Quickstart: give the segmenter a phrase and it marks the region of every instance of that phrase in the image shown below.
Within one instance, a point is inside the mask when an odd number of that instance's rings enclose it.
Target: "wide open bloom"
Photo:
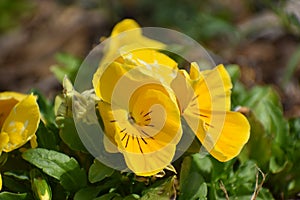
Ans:
[[[147,50],[138,50],[124,54],[108,66],[104,72],[99,76],[96,74],[102,72],[98,70],[93,79],[100,77],[94,86],[96,94],[102,101],[97,105],[104,123],[106,136],[104,140],[105,149],[110,152],[121,152],[124,156],[128,168],[138,175],[149,176],[157,173],[169,165],[174,157],[176,146],[181,137],[182,131],[180,121],[180,114],[175,96],[169,85],[176,75],[177,70],[177,63],[165,55],[153,50],[145,49]]]
[[[99,65],[98,71],[94,74],[93,83],[96,95],[101,99],[98,108],[104,124],[106,137],[104,139],[104,144],[107,151],[112,152],[121,152],[129,169],[138,175],[149,176],[157,173],[169,165],[175,155],[176,145],[180,140],[182,132],[180,121],[180,114],[177,103],[176,97],[170,87],[171,82],[175,78],[178,71],[177,63],[164,54],[152,49],[162,49],[164,44],[150,39],[143,36],[140,28],[136,22],[130,19],[126,19],[116,25],[113,30],[104,56]],[[122,33],[125,31],[130,31],[125,34]]]
[[[250,126],[246,118],[240,113],[230,111],[230,97],[232,85],[230,78],[223,65],[220,65],[211,70],[206,70],[202,72],[199,72],[199,68],[195,62],[191,64],[189,75],[185,70],[180,70],[180,72],[173,82],[172,87],[176,94],[181,112],[181,114],[207,151],[214,157],[220,161],[224,162],[229,160],[238,155],[246,142],[248,141],[250,132]]]
[[[229,160],[237,155],[249,138],[249,124],[247,120],[242,114],[230,111],[231,80],[223,66],[219,66],[212,70],[200,72],[197,65],[192,63],[189,75],[185,70],[179,70],[176,62],[164,54],[152,49],[162,49],[164,45],[156,41],[151,40],[142,36],[139,26],[132,20],[124,20],[114,28],[111,39],[106,47],[105,53],[93,78],[93,84],[96,95],[102,100],[98,104],[98,109],[103,120],[105,132],[104,143],[105,149],[110,153],[121,152],[129,169],[138,175],[147,176],[154,175],[169,165],[174,157],[176,148],[182,136],[181,117],[184,118],[204,147],[216,158],[221,161]],[[123,33],[123,31],[132,31],[136,30],[133,35]]]
[[[26,143],[35,136],[35,133],[38,127],[40,119],[40,115],[39,108],[34,95],[27,95],[14,92],[2,92],[0,95],[0,149],[0,154],[2,151],[7,152],[12,151],[20,147]]]

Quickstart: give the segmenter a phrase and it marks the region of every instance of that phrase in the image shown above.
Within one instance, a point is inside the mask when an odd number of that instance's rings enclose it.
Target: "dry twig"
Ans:
[[[224,192],[226,200],[230,200],[226,189],[222,181],[219,182],[220,189]]]
[[[251,200],[256,200],[257,197],[261,188],[262,188],[262,186],[264,183],[267,175],[263,173],[259,167],[257,166],[256,165],[257,170],[258,170],[256,174],[256,180],[255,189],[253,194],[251,198]],[[258,184],[259,174],[263,175],[262,176],[262,180],[260,184]]]

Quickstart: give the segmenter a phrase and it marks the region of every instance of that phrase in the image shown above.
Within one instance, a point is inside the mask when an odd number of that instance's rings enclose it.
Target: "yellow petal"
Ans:
[[[96,95],[100,98],[106,102],[110,103],[111,102],[111,98],[114,88],[116,84],[119,80],[126,72],[130,70],[130,66],[126,65],[121,65],[123,64],[116,62],[112,62],[106,69],[102,68],[98,68],[97,72],[94,74],[93,83]]]
[[[10,112],[11,112],[12,108],[19,102],[17,100],[11,97],[9,98],[4,98],[6,99],[2,98],[2,100],[0,97],[0,131],[1,129],[1,128]]]
[[[9,114],[4,123],[1,132],[8,134],[9,140],[8,144],[3,148],[3,151],[8,152],[13,150],[25,144],[29,140],[33,137],[38,127],[40,117],[39,108],[36,99],[33,95],[28,95],[27,97],[14,106],[14,107]]]
[[[3,99],[10,99],[12,98],[18,101],[20,101],[27,97],[28,95],[16,92],[6,91],[8,92],[1,92],[0,95],[0,100]]]
[[[98,103],[98,109],[100,113],[104,126],[105,137],[104,138],[104,146],[107,152],[114,153],[118,152],[117,145],[117,144],[115,141],[115,135],[118,128],[116,125],[116,123],[112,123],[112,122],[114,119],[111,108],[111,105],[105,102],[102,101]]]
[[[200,82],[197,88],[195,88],[197,94],[198,93],[201,97],[201,101],[204,102],[200,104],[200,109],[224,110],[229,111],[230,109],[230,98],[232,85],[230,77],[228,73],[223,65],[218,65],[218,66],[211,70],[206,70],[202,72],[203,76],[203,82]]]
[[[34,136],[30,139],[30,142],[31,148],[37,148],[38,146],[37,139],[36,135],[32,135]]]
[[[177,71],[177,64],[175,61],[161,53],[153,50],[139,50],[131,53],[122,55],[122,58],[117,61],[110,64],[106,69],[102,67],[98,68],[97,72],[94,74],[93,83],[96,95],[107,103],[111,103],[111,97],[113,93],[117,83],[122,77],[127,76],[124,78],[133,79],[139,81],[143,81],[150,78],[155,79],[161,82],[166,85],[170,85],[171,82],[174,78]]]
[[[209,137],[213,139],[213,146],[204,146],[209,152],[210,154],[220,161],[224,162],[229,160],[237,156],[240,152],[243,147],[247,142],[249,138],[250,134],[250,126],[248,121],[245,116],[240,113],[236,112],[226,112],[224,124],[222,124],[221,132],[215,131],[213,130],[220,125],[216,124],[211,124],[212,127],[209,133]],[[201,142],[201,138],[200,139]]]
[[[160,50],[165,48],[164,44],[158,41],[153,40],[143,36],[142,31],[139,26],[134,20],[130,19],[125,19],[117,24],[112,31],[111,37],[106,44],[104,51],[104,55],[99,64],[99,67],[93,78],[93,85],[97,94],[100,98],[99,88],[98,83],[99,85],[100,78],[102,74],[106,69],[103,68],[111,63],[120,59],[120,56],[131,52],[132,51],[140,49],[156,49]]]
[[[180,122],[180,114],[174,97],[170,97],[169,94],[163,86],[156,84],[147,84],[137,89],[131,96],[128,109],[124,108],[115,108],[111,110],[113,106],[109,106],[102,102],[99,107],[101,116],[102,116],[106,132],[111,143],[111,144],[116,143],[118,149],[124,156],[126,163],[131,170],[138,175],[149,176],[159,172],[171,163],[175,153],[176,145],[180,140],[182,132]],[[121,101],[126,101],[126,98],[117,98]],[[117,105],[125,104],[121,102]]]
[[[9,138],[7,133],[3,132],[1,132],[0,135],[0,154],[1,156],[2,149],[6,146],[9,141]]]
[[[0,173],[0,192],[2,189],[2,177]]]
[[[129,19],[125,19],[123,20],[117,24],[115,26],[112,31],[111,36],[115,36],[125,31],[129,31],[128,30],[140,28],[140,27],[135,20]]]
[[[142,30],[138,24],[137,23],[137,22],[131,19],[125,19],[123,20],[117,24],[115,26],[112,31],[111,35],[110,50],[115,49],[113,50],[117,50],[122,47],[128,45],[136,44],[135,47],[149,48],[160,49],[164,48],[166,46],[164,44],[158,41],[153,40],[143,36],[142,34]],[[117,36],[121,34],[123,36],[119,38]],[[122,34],[127,31],[128,31],[128,34]]]
[[[123,58],[125,63],[131,64],[137,66],[148,66],[155,65],[158,67],[167,67],[175,69],[177,69],[177,63],[172,59],[166,55],[155,50],[147,49],[144,49],[140,50],[136,50],[129,53],[123,54],[122,55]]]

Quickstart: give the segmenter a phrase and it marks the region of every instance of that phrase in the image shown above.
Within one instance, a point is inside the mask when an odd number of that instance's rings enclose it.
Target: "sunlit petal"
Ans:
[[[171,163],[176,149],[176,145],[180,140],[182,132],[180,122],[180,114],[176,102],[175,97],[170,97],[170,95],[166,88],[161,85],[155,84],[151,84],[147,85],[144,85],[139,88],[132,94],[127,108],[116,108],[112,110],[112,106],[103,102],[99,104],[100,113],[103,119],[106,134],[108,137],[110,143],[104,145],[109,152],[112,148],[108,146],[116,144],[119,151],[123,154],[128,167],[135,173],[139,175],[152,175],[160,171]],[[119,100],[124,102],[125,98]]]
[[[221,131],[216,130],[219,124],[210,124],[210,129],[206,134],[211,140],[212,144],[204,141],[207,138],[203,137],[198,137],[210,154],[220,161],[224,162],[229,160],[233,158],[239,154],[241,150],[248,140],[250,135],[250,126],[248,121],[245,116],[240,113],[236,112],[226,112],[225,117],[224,123],[221,127]],[[205,115],[207,115],[210,113],[205,112],[201,112]],[[218,113],[213,114],[218,116]],[[224,115],[221,112],[220,115]]]
[[[36,97],[32,95],[28,95],[27,97],[15,105],[7,117],[3,125],[1,132],[5,132],[9,137],[9,141],[7,145],[3,149],[3,151],[8,152],[13,150],[25,144],[29,140],[33,137],[38,127],[39,122],[40,118],[39,108],[36,101]]]

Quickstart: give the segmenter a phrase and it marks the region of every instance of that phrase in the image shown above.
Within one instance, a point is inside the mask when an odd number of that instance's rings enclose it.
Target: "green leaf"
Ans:
[[[71,191],[75,191],[86,186],[87,182],[85,173],[83,169],[81,169],[77,161],[73,158],[71,158],[65,154],[50,150],[38,148],[36,149],[30,149],[26,151],[22,155],[23,159],[24,159],[37,167],[41,169],[47,174],[52,177],[60,181],[61,185],[67,190]]]
[[[123,199],[119,194],[115,193],[108,193],[110,194],[106,194],[94,199],[95,200],[123,200]]]
[[[59,138],[58,137],[58,133],[54,131],[58,131],[59,130],[55,127],[51,129],[50,127],[46,127],[43,121],[40,121],[40,123],[38,129],[36,133],[38,146],[41,148],[45,148],[51,150],[58,150],[58,143]]]
[[[60,81],[62,84],[63,79],[65,76],[66,75],[70,78],[73,83],[76,77],[76,74],[80,65],[81,61],[81,60],[69,54],[64,53],[60,53],[55,56],[57,61],[61,63],[63,65],[54,65],[50,67],[50,71],[54,74],[58,81]]]
[[[132,194],[127,196],[122,200],[135,200],[140,199],[139,195],[136,194]]]
[[[174,199],[176,196],[176,192],[174,188],[175,180],[176,180],[176,176],[175,176],[159,181],[158,181],[152,186],[148,189],[142,192],[143,196],[139,199],[142,200],[158,200],[156,199],[163,200],[167,200]]]
[[[197,154],[194,155],[185,157],[182,164],[180,174],[180,191],[179,200],[183,200],[188,199],[192,200],[196,199],[205,200],[207,196],[207,186],[201,174],[201,171],[198,165],[200,163],[195,161],[200,158]]]
[[[231,78],[232,83],[235,84],[237,82],[241,75],[240,69],[238,65],[232,64],[230,65],[226,65],[226,69],[229,74]]]
[[[96,198],[103,188],[103,186],[98,186],[96,187],[91,187],[83,188],[76,193],[74,197],[74,200],[94,200],[92,199]]]
[[[264,128],[260,121],[255,117],[253,113],[250,113],[248,117],[249,122],[251,127],[250,138],[248,142],[245,146],[243,150],[240,155],[241,160],[245,162],[249,159],[253,159],[257,161],[258,166],[263,170],[268,170],[269,161],[272,154],[272,137],[268,134],[266,133]],[[270,148],[265,148],[268,147]]]
[[[4,165],[7,161],[8,157],[8,154],[3,152],[2,153],[0,156],[0,167]]]
[[[87,151],[82,142],[77,132],[74,122],[73,118],[69,118],[65,117],[66,118],[62,119],[59,134],[61,138],[71,149],[76,151],[87,152]]]
[[[12,178],[11,176],[7,176],[4,174],[3,178],[2,176],[3,182],[3,183],[6,189],[12,192],[21,193],[26,193],[29,189],[30,191],[30,186],[29,181],[21,181],[20,179]]]
[[[0,199],[3,200],[26,200],[28,195],[26,193],[18,194],[7,192],[1,192],[0,195]]]
[[[27,171],[19,170],[10,170],[12,171],[8,171],[4,172],[4,175],[13,177],[14,178],[20,180],[29,180],[29,173]]]
[[[115,170],[103,164],[97,160],[95,159],[93,164],[91,166],[89,170],[88,178],[91,183],[95,183],[100,181],[107,177],[109,177],[113,174]]]
[[[254,87],[248,94],[242,105],[249,107],[253,112],[258,120],[261,122],[268,134],[273,135],[275,138],[276,142],[284,146],[287,141],[287,134],[289,130],[288,124],[286,120],[285,120],[283,116],[282,107],[278,96],[276,92],[270,87]]]

